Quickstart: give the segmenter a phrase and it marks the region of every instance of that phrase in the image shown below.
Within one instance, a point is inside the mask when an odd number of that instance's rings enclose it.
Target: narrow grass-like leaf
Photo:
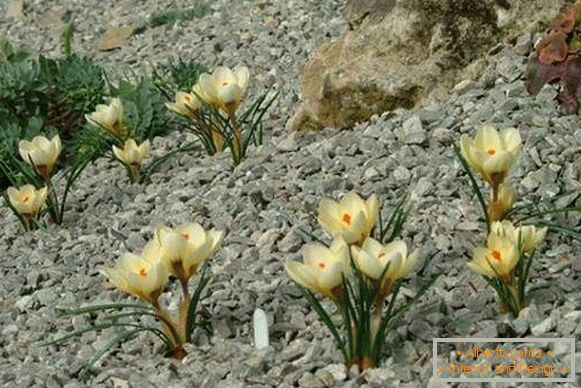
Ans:
[[[83,368],[79,376],[86,376],[97,361],[103,356],[121,344],[126,342],[132,339],[139,333],[144,331],[148,331],[147,329],[137,328],[138,329],[123,331],[122,333],[115,337],[104,346],[91,358],[89,360]]]
[[[490,221],[488,211],[488,207],[474,175],[471,169],[466,161],[462,155],[456,144],[453,144],[453,148],[455,153],[457,157],[460,161],[463,168],[465,170],[469,177],[473,190],[477,196],[483,212],[487,227],[487,234],[491,233],[490,232]]]
[[[304,296],[313,308],[317,313],[322,321],[328,328],[335,339],[343,355],[345,360],[347,360],[348,356],[345,349],[345,343],[339,333],[337,328],[333,322],[328,314],[321,305],[315,296],[311,291],[306,289],[297,283],[294,284],[300,289]]]
[[[186,341],[189,342],[194,331],[196,326],[196,318],[198,306],[202,293],[207,286],[211,278],[207,273],[209,266],[207,261],[203,266],[202,270],[200,274],[200,278],[197,286],[192,297],[187,315],[186,326]]]
[[[107,310],[120,310],[126,308],[134,308],[146,310],[153,311],[153,308],[147,305],[131,303],[113,303],[109,304],[94,305],[78,308],[72,308],[56,307],[55,309],[58,317],[64,317],[80,315],[90,313]]]
[[[533,224],[538,227],[542,227],[546,226],[550,231],[569,237],[577,241],[581,242],[581,233],[573,228],[568,227],[552,223],[541,221],[539,221]]]

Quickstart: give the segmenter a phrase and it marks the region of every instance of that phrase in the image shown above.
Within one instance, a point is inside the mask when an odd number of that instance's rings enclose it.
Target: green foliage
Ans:
[[[409,193],[405,193],[398,202],[388,221],[384,224],[382,220],[381,211],[379,213],[379,217],[378,224],[379,228],[378,233],[377,240],[383,244],[387,244],[399,237],[403,231],[403,226],[409,217],[411,212],[410,197]]]
[[[4,167],[0,173],[0,189],[5,188],[9,180],[5,172],[19,170],[13,161],[19,158],[17,145],[19,140],[50,132],[58,133],[64,142],[66,155],[72,154],[75,150],[69,146],[77,143],[67,141],[75,137],[84,123],[83,114],[91,111],[96,103],[102,99],[105,91],[105,79],[103,69],[87,58],[68,52],[67,56],[54,59],[50,59],[42,56],[33,56],[24,49],[16,49],[7,41],[0,41],[0,151]]]
[[[212,11],[209,5],[202,3],[183,9],[171,9],[155,13],[149,18],[149,26],[152,28],[168,24],[174,24],[177,22],[189,21],[195,18],[201,18],[207,15]]]
[[[343,278],[343,298],[335,303],[342,317],[342,324],[336,324],[329,313],[325,310],[313,292],[297,284],[303,295],[333,336],[348,366],[358,364],[360,368],[378,367],[385,356],[384,346],[388,335],[391,330],[395,329],[403,316],[431,287],[440,275],[435,276],[419,287],[415,296],[403,302],[398,297],[403,281],[397,280],[388,296],[382,295],[381,286],[388,269],[389,265],[385,269],[381,278],[376,281],[370,281],[357,267],[353,260],[351,260],[351,275]]]
[[[164,105],[164,99],[161,93],[151,78],[144,78],[135,83],[125,80],[121,81],[117,87],[112,89],[111,94],[121,99],[123,103],[124,113],[123,123],[129,137],[133,138],[140,142],[147,139],[151,139],[156,136],[160,136],[168,133],[172,129],[167,125],[166,112]]]
[[[176,60],[171,59],[164,63],[159,64],[154,70],[152,76],[155,84],[169,101],[173,99],[177,91],[190,91],[197,82],[200,75],[209,71],[204,65],[192,59],[186,60],[180,58]]]
[[[261,95],[246,108],[243,113],[236,117],[229,117],[219,108],[207,103],[197,96],[202,102],[202,109],[193,117],[188,117],[184,116],[183,128],[193,134],[203,146],[208,154],[212,155],[219,151],[213,137],[213,132],[216,131],[224,138],[225,145],[230,149],[234,165],[239,165],[246,156],[249,146],[253,144],[257,146],[263,145],[263,134],[264,130],[263,119],[266,113],[272,105],[278,94],[276,93],[272,94],[267,92]],[[240,137],[240,147],[238,146],[237,133]]]

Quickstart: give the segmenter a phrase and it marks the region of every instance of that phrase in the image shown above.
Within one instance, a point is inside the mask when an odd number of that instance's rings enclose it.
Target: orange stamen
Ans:
[[[348,214],[344,214],[342,218],[342,221],[348,225],[352,224],[351,223],[351,216]]]
[[[492,156],[493,155],[497,152],[493,149],[489,149],[487,152],[488,154]]]
[[[494,249],[491,253],[492,258],[499,262],[502,261],[502,256],[500,252],[495,250]]]
[[[186,233],[182,233],[181,236],[182,237],[186,240],[189,240],[190,239],[190,235]]]
[[[143,269],[140,269],[139,274],[140,276],[145,277],[147,276],[147,272],[145,268],[141,268]]]
[[[318,264],[319,268],[324,269],[326,266],[327,265],[323,262],[319,262]]]

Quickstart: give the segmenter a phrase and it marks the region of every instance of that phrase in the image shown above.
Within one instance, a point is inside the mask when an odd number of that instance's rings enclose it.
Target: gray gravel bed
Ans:
[[[211,15],[178,26],[150,29],[130,39],[128,46],[110,53],[98,53],[89,49],[104,26],[145,18],[158,2],[100,2],[66,1],[78,29],[76,44],[111,69],[140,68],[174,53],[197,57],[209,65],[245,63],[253,69],[254,93],[269,85],[282,92],[267,122],[272,128],[263,147],[252,148],[248,159],[234,170],[228,154],[209,157],[200,152],[182,156],[158,172],[148,186],[130,186],[120,166],[102,159],[90,167],[74,189],[63,226],[21,235],[17,221],[5,206],[0,208],[2,227],[0,301],[0,385],[14,387],[270,387],[320,387],[324,386],[407,387],[432,386],[432,337],[488,337],[508,335],[576,338],[580,349],[581,315],[581,245],[551,234],[546,240],[531,274],[532,284],[551,286],[532,296],[528,307],[516,321],[499,314],[494,292],[464,266],[473,245],[482,241],[479,208],[450,144],[485,123],[518,127],[525,142],[524,151],[509,179],[518,186],[519,197],[530,201],[570,193],[560,204],[581,204],[581,128],[578,116],[560,116],[555,100],[556,88],[548,85],[537,97],[527,96],[520,78],[525,56],[508,47],[500,51],[480,81],[462,84],[446,104],[374,116],[371,121],[346,130],[329,129],[299,137],[290,136],[283,127],[296,103],[299,71],[315,47],[343,30],[338,1],[236,2],[222,0],[213,2]],[[345,370],[330,335],[284,272],[284,262],[298,258],[307,238],[299,230],[321,231],[311,217],[323,195],[338,198],[352,189],[366,196],[376,192],[384,205],[384,219],[402,194],[410,191],[416,208],[404,235],[409,245],[437,255],[424,276],[445,272],[425,298],[409,312],[399,328],[387,337],[393,353],[380,367],[361,374],[356,370]],[[111,332],[88,333],[61,346],[38,346],[38,341],[62,332],[72,323],[77,329],[88,323],[82,318],[67,321],[56,317],[54,308],[129,299],[108,287],[97,269],[103,264],[112,265],[122,252],[140,250],[158,225],[174,225],[191,220],[226,230],[225,242],[211,265],[214,277],[202,306],[214,329],[214,336],[197,335],[181,365],[160,355],[161,345],[153,336],[143,335],[102,360],[89,381],[80,381],[76,376],[83,363],[111,338]],[[57,40],[33,22],[0,23],[0,33],[44,51],[57,51]],[[271,347],[258,351],[252,347],[251,314],[258,306],[266,311],[270,323]],[[183,135],[174,134],[154,141],[156,153],[183,143]],[[50,9],[52,2],[37,0],[29,3],[27,13],[39,16]],[[567,223],[580,226],[581,216],[569,215]],[[269,28],[266,20],[278,19],[278,28]],[[413,276],[404,293],[413,296]],[[176,302],[173,292],[166,302]]]

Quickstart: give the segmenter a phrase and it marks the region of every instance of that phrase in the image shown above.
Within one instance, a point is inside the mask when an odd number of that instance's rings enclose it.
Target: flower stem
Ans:
[[[174,322],[164,308],[160,305],[158,299],[152,302],[156,314],[159,318],[161,328],[164,334],[173,342],[174,348],[174,352],[181,347],[183,342],[179,334],[179,330],[176,330],[176,326]]]
[[[186,279],[180,278],[181,287],[182,287],[183,298],[180,304],[179,311],[179,332],[183,342],[187,342],[186,341],[188,337],[188,315],[191,303],[191,299],[188,288],[188,283]]]
[[[234,155],[235,164],[239,164],[241,162],[243,155],[243,145],[244,147],[243,141],[242,134],[234,112],[231,112],[229,116],[230,120],[232,123],[232,129],[234,141],[233,147],[232,151]]]

